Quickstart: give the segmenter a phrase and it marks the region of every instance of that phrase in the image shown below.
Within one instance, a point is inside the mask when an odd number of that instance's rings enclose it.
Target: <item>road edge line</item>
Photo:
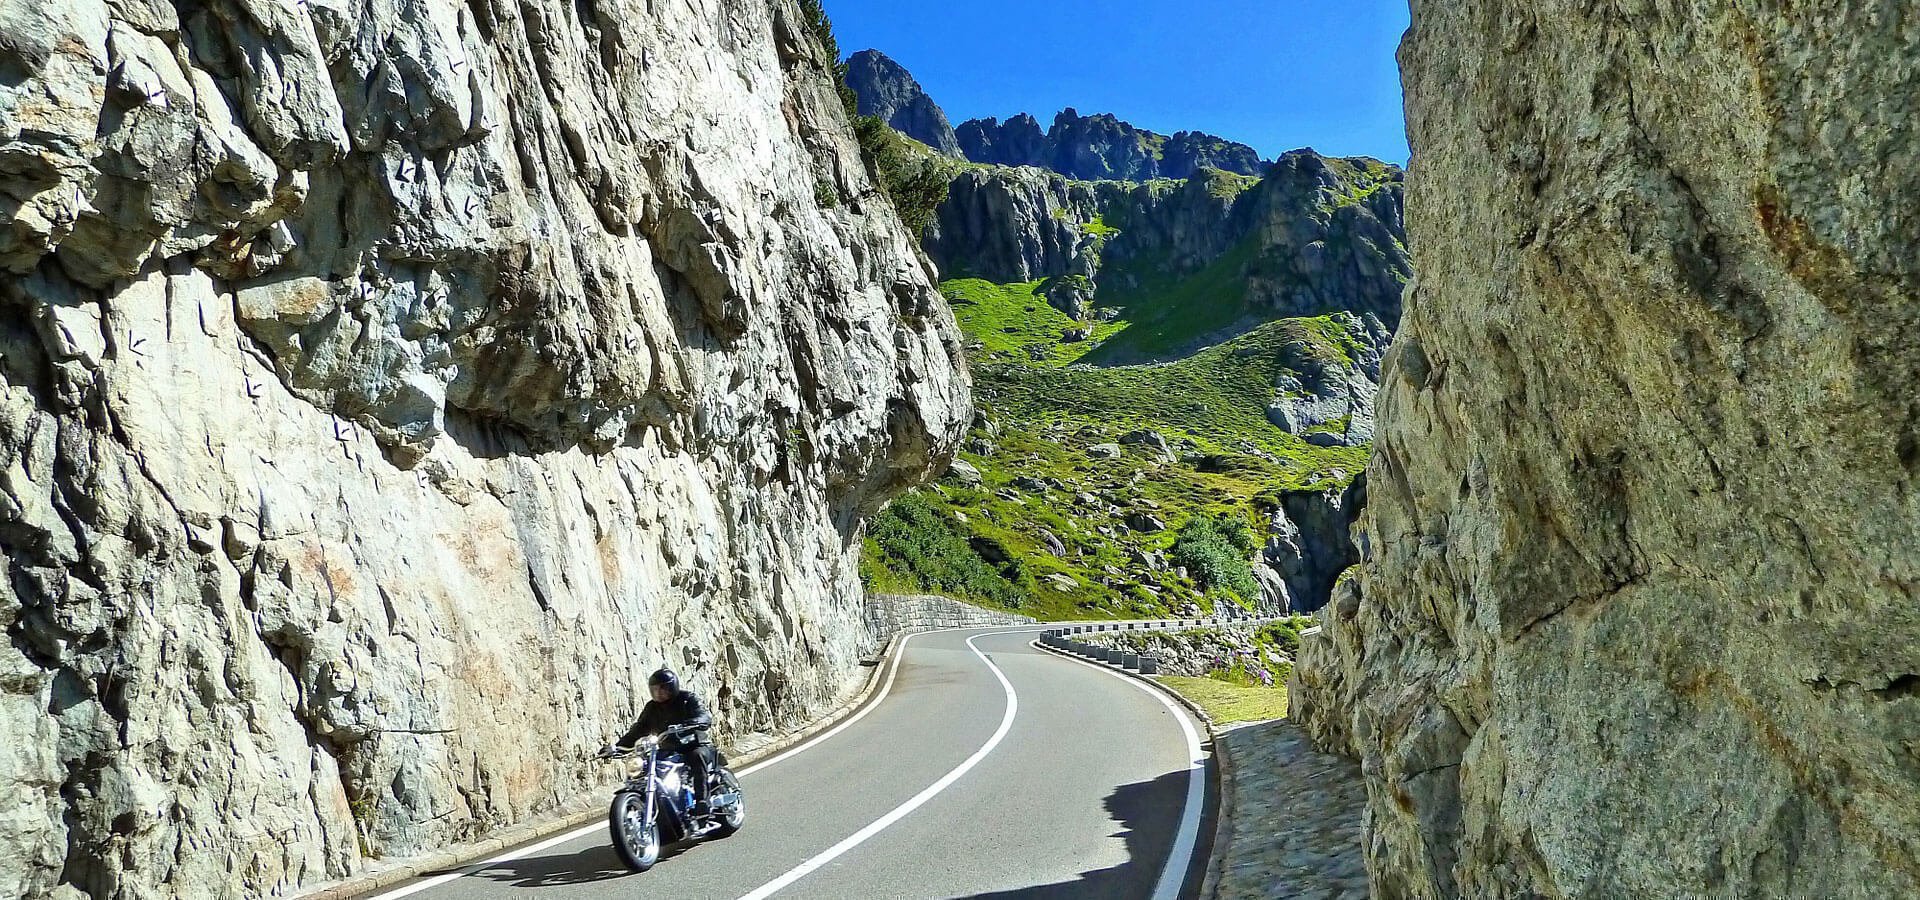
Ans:
[[[1164,684],[1137,672],[1089,661],[1063,650],[1045,645],[1037,639],[1030,644],[1037,649],[1141,684],[1177,702],[1202,723],[1207,732],[1211,758],[1215,759],[1216,783],[1219,799],[1216,811],[1215,827],[1197,896],[1202,900],[1217,897],[1218,885],[1225,856],[1224,847],[1231,837],[1230,825],[1233,813],[1232,787],[1235,770],[1230,754],[1219,739],[1221,732],[1208,713],[1195,702]]]
[[[968,758],[927,787],[852,834],[779,876],[742,896],[739,900],[764,900],[809,875],[900,821],[956,783],[995,750],[1010,731],[1018,713],[1018,694],[1005,674],[974,641],[981,638],[1030,632],[1031,626],[1001,631],[986,632],[969,637],[964,643],[996,678],[1004,689],[1006,705],[1002,721],[992,736]]]
[[[605,817],[604,798],[595,797],[564,805],[556,815],[509,826],[482,840],[439,850],[380,869],[287,895],[288,900],[348,900],[410,879],[476,863],[511,861],[494,855],[515,846],[574,829]],[[892,683],[887,674],[897,670],[899,657],[906,642],[916,635],[996,626],[988,625],[904,632],[891,636],[861,690],[850,699],[799,729],[729,761],[730,765],[756,766],[797,749],[867,707],[885,698],[873,694],[882,683]],[[519,852],[535,852],[549,845],[544,842]]]

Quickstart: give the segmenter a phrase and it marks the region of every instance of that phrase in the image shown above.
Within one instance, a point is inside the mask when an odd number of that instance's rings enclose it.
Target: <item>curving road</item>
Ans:
[[[604,823],[536,843],[452,873],[414,880],[366,896],[367,900],[455,898],[835,898],[1131,898],[1165,900],[1194,895],[1208,846],[1212,800],[1200,747],[1202,731],[1177,704],[1125,677],[1030,647],[1040,627],[937,632],[912,636],[891,663],[890,679],[852,721],[791,752],[739,770],[748,802],[748,824],[732,838],[668,850],[650,873],[630,874],[613,852]]]

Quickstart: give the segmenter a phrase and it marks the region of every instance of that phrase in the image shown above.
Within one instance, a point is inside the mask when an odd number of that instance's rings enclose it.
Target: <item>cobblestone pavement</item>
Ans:
[[[1282,719],[1233,728],[1217,737],[1217,745],[1230,756],[1234,773],[1231,824],[1222,855],[1217,897],[1226,900],[1257,898],[1366,898],[1369,888],[1361,851],[1361,820],[1365,794],[1357,763],[1317,751],[1299,728]]]

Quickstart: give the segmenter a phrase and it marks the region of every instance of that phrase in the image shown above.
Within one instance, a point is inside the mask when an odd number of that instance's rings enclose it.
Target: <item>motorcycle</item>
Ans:
[[[663,846],[681,841],[728,837],[744,825],[745,809],[742,788],[715,748],[707,813],[694,814],[695,792],[689,768],[676,752],[660,750],[661,738],[683,736],[708,725],[670,727],[662,734],[645,738],[631,750],[617,751],[610,747],[597,755],[601,760],[632,760],[637,763],[628,770],[626,783],[616,791],[609,812],[609,826],[613,843],[623,862],[636,872],[645,872],[657,862]]]

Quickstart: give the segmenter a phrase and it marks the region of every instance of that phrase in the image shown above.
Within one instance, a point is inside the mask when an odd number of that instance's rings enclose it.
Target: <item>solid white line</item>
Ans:
[[[604,822],[596,822],[519,849],[469,865],[457,871],[439,875],[376,895],[366,900],[395,900],[451,882],[501,863],[515,860],[608,828]],[[735,775],[742,777],[787,759],[828,740],[866,716],[888,696],[895,681],[908,644],[917,634],[909,634],[902,638],[894,653],[887,677],[878,694],[851,716],[831,729],[781,753],[739,771]]]
[[[779,877],[743,896],[740,900],[763,900],[857,846],[903,818],[950,786],[988,755],[1003,740],[1014,722],[1018,707],[1017,694],[1004,674],[974,643],[978,638],[1013,633],[1023,633],[1032,629],[976,635],[966,641],[967,646],[989,669],[1002,685],[1006,700],[1006,706],[1001,723],[990,739],[971,756],[927,788],[881,817],[838,843]]]
[[[1062,659],[1084,665],[1117,678],[1153,697],[1171,712],[1180,726],[1185,738],[1189,756],[1188,783],[1181,823],[1169,856],[1154,889],[1151,900],[1178,900],[1196,849],[1199,821],[1204,802],[1204,775],[1206,762],[1196,730],[1183,709],[1164,693],[1131,676],[1101,665],[1061,654]]]

